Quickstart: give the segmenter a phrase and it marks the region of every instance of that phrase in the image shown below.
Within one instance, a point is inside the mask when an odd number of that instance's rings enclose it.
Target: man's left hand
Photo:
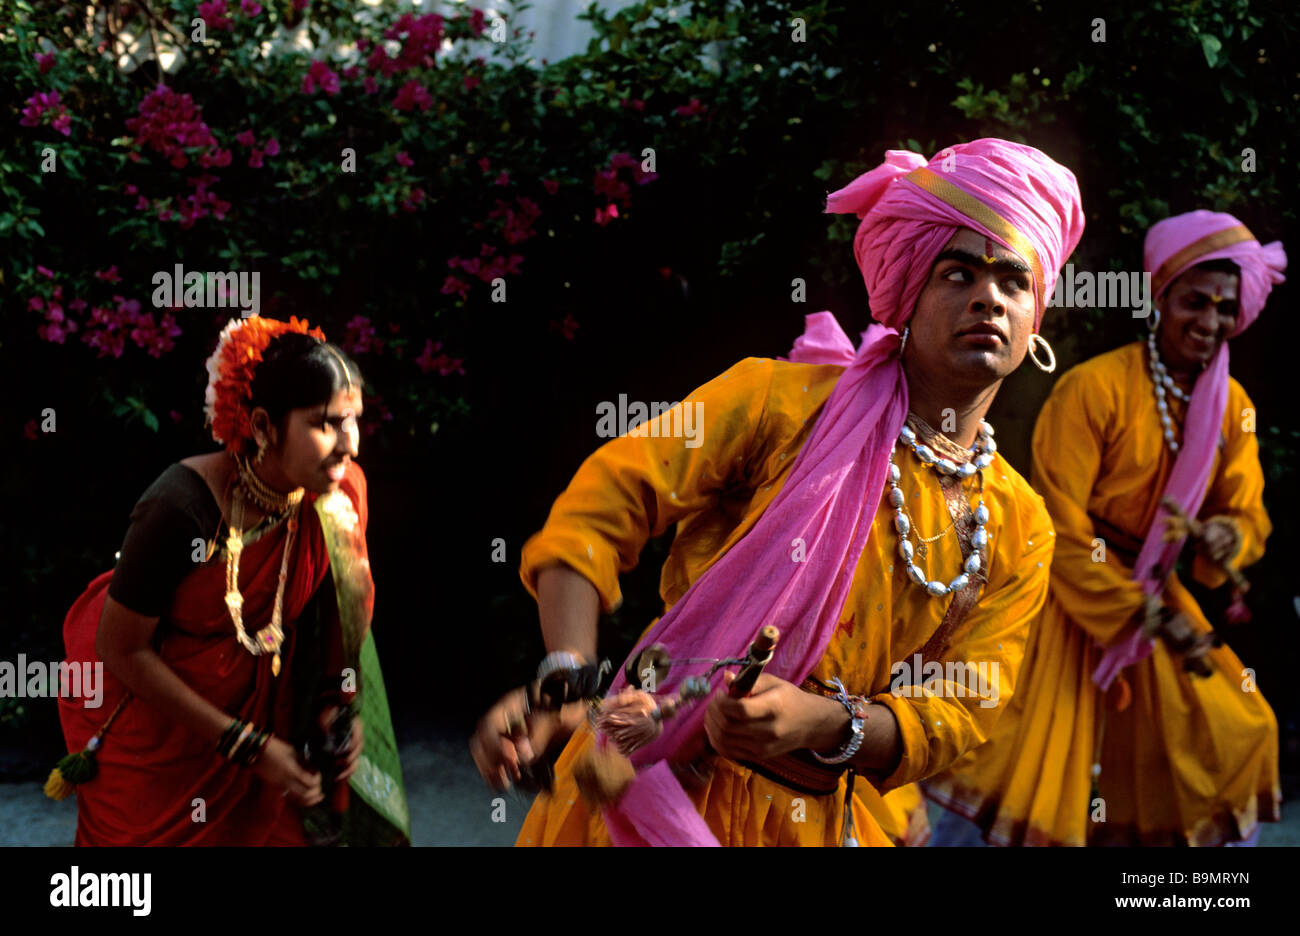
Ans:
[[[769,674],[763,674],[758,679],[750,695],[740,699],[732,699],[723,691],[716,693],[710,701],[704,720],[706,734],[714,749],[723,756],[733,760],[766,760],[798,749],[833,750],[847,737],[849,715],[838,701],[803,691],[791,683]],[[734,674],[727,672],[724,676],[724,687],[734,681]]]

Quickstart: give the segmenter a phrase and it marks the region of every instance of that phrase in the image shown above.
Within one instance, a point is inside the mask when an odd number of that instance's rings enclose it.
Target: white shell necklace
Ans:
[[[1149,331],[1147,341],[1149,369],[1154,386],[1157,407],[1164,437],[1172,452],[1176,454],[1180,447],[1174,435],[1172,419],[1170,415],[1166,397],[1170,395],[1184,402],[1190,402],[1190,395],[1176,385],[1159,356],[1155,331]]]
[[[974,512],[975,529],[971,541],[974,550],[964,562],[962,572],[947,583],[931,579],[913,560],[915,548],[909,539],[911,523],[904,511],[905,499],[898,483],[902,474],[893,459],[897,444],[890,451],[888,474],[890,488],[888,499],[895,512],[894,525],[900,536],[899,553],[905,563],[908,577],[933,597],[940,598],[961,590],[981,568],[980,550],[988,543],[985,528],[990,513],[983,503],[982,486],[979,503]],[[917,443],[916,433],[905,424],[899,432],[899,442],[911,449],[922,463],[933,467],[938,474],[965,480],[990,465],[997,447],[993,437],[993,426],[981,419],[976,444],[972,450],[975,454],[971,461],[960,464],[938,455],[926,445]]]

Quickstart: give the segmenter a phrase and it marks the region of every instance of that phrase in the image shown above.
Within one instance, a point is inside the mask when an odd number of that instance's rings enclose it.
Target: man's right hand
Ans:
[[[526,715],[526,688],[521,687],[505,695],[481,718],[470,744],[472,756],[485,781],[495,790],[507,789],[521,778],[521,765],[529,765],[545,753],[555,741],[566,735],[576,724],[569,725],[570,706],[565,706],[565,713],[534,710]]]

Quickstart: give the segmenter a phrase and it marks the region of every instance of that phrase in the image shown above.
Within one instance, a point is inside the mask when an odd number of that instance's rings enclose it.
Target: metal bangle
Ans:
[[[580,669],[585,665],[585,661],[577,654],[567,651],[551,651],[542,661],[539,665],[536,678],[540,682],[552,673],[561,670],[575,670]]]
[[[831,682],[837,690],[836,701],[844,705],[850,716],[850,735],[835,754],[826,756],[810,750],[813,757],[823,764],[832,765],[843,763],[851,759],[861,747],[864,739],[864,719],[858,714],[859,706],[867,704],[864,698],[856,696],[850,696],[839,678],[832,678]]]

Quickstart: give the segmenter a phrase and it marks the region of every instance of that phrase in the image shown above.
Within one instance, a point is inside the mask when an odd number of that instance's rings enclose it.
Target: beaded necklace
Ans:
[[[1166,398],[1169,394],[1184,402],[1190,402],[1190,396],[1175,383],[1160,358],[1157,345],[1156,333],[1150,330],[1147,340],[1149,371],[1154,387],[1157,407],[1164,437],[1172,452],[1176,454],[1180,447],[1174,435],[1172,420]]]
[[[931,579],[913,560],[917,550],[910,541],[911,523],[904,509],[905,499],[898,483],[902,474],[893,459],[897,444],[890,448],[888,478],[890,488],[888,499],[895,512],[894,525],[900,537],[899,553],[905,563],[908,577],[933,597],[940,598],[961,590],[968,584],[970,576],[979,572],[981,567],[980,550],[988,543],[985,528],[990,513],[983,503],[982,486],[979,503],[974,512],[975,529],[972,538],[973,551],[963,564],[962,572],[947,583]],[[900,431],[898,441],[910,449],[923,464],[931,467],[942,477],[955,477],[963,481],[989,466],[997,449],[993,427],[981,419],[972,460],[960,464],[938,455],[929,447],[917,442],[916,433],[905,424]]]

